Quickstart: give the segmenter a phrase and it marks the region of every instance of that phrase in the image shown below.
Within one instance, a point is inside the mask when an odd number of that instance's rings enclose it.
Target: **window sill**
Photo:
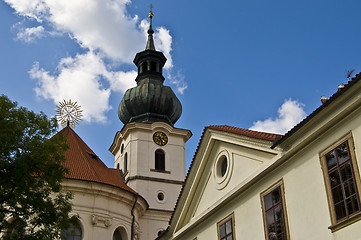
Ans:
[[[328,227],[330,228],[331,232],[333,232],[337,231],[341,229],[358,221],[361,220],[361,212],[359,212],[346,219],[342,220],[341,221],[334,224]]]
[[[163,173],[170,174],[171,172],[170,171],[162,170],[154,169],[150,169],[150,171],[155,172]]]

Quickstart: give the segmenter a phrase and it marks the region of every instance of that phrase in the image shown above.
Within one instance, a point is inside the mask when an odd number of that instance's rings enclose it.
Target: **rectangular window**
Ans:
[[[266,240],[285,240],[289,239],[288,232],[288,226],[287,221],[285,204],[284,197],[284,193],[283,180],[277,183],[267,190],[261,194],[261,198],[263,213],[264,225]]]
[[[354,152],[354,147],[351,134],[349,134],[328,148],[320,154],[322,168],[323,170],[326,187],[332,222],[331,230],[335,231],[355,221],[355,217],[359,216],[361,207],[359,194],[360,180],[359,174]],[[347,221],[352,218],[352,221]]]
[[[234,230],[234,214],[230,214],[232,215],[228,216],[217,224],[218,235],[218,239],[221,240],[233,240],[235,239]]]

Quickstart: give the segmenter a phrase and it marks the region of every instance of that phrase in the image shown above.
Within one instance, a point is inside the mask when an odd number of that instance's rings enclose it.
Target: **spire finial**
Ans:
[[[153,32],[152,25],[152,20],[153,16],[154,16],[152,11],[153,7],[152,3],[151,5],[150,3],[150,11],[149,15],[150,21],[150,25],[148,31],[148,39],[146,47],[146,50],[153,50],[155,51],[153,36],[154,30]]]
[[[149,18],[152,19],[153,17],[153,15],[152,10],[153,6],[154,5],[150,4],[150,9]]]

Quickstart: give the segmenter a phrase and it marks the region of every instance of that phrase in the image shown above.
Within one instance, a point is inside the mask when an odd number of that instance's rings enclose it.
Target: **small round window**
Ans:
[[[163,201],[164,199],[164,195],[161,191],[160,193],[158,193],[157,197],[159,201]]]
[[[227,157],[226,156],[222,156],[219,160],[217,164],[217,175],[220,177],[224,177],[224,176],[226,173],[228,165],[227,161]]]
[[[165,203],[166,199],[166,196],[164,192],[160,190],[160,192],[159,190],[156,194],[156,199],[158,203]]]
[[[217,156],[214,164],[213,171],[215,180],[218,185],[217,188],[220,189],[224,188],[228,183],[230,179],[232,172],[233,164],[232,160],[229,155],[229,154],[226,150],[222,150]]]

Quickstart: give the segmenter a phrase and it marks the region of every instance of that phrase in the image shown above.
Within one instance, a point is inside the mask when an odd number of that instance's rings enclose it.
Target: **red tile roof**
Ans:
[[[63,165],[69,169],[69,173],[65,175],[65,178],[72,179],[81,180],[100,183],[109,185],[117,187],[135,194],[136,192],[124,183],[118,169],[114,169],[108,168],[90,148],[86,144],[75,132],[72,128],[66,127],[57,134],[63,134],[66,138],[66,142],[70,148],[64,153],[66,160]]]
[[[283,135],[269,133],[256,131],[245,129],[235,127],[224,125],[212,125],[205,128],[215,130],[241,135],[252,138],[257,139],[269,141],[273,141],[277,138],[281,137]]]

